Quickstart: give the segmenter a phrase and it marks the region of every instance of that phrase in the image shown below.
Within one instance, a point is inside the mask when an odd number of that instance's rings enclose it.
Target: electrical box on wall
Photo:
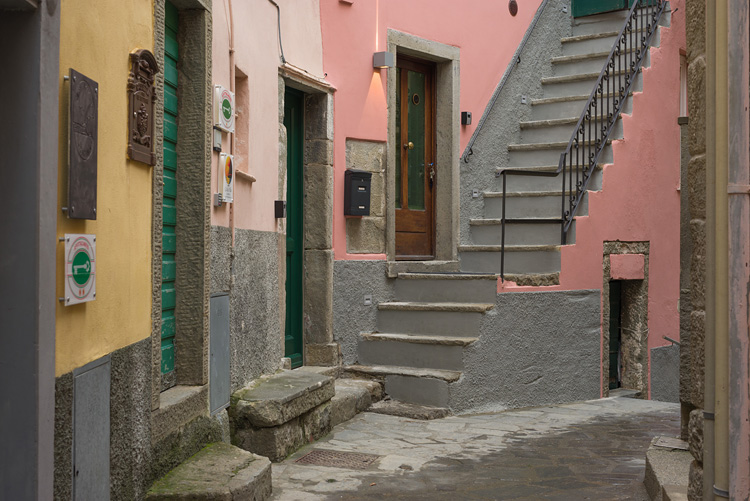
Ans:
[[[235,103],[235,98],[234,93],[220,85],[214,86],[214,126],[225,132],[234,133]]]
[[[346,216],[369,216],[370,212],[371,178],[372,173],[366,171],[351,169],[346,169],[345,174],[344,213]]]
[[[224,203],[229,203],[233,202],[234,171],[233,156],[222,152],[219,157],[219,170],[221,194],[221,201]]]

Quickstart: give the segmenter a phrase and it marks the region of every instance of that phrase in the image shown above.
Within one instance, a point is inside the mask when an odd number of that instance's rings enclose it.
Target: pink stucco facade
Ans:
[[[386,259],[385,254],[347,254],[345,218],[343,214],[343,189],[345,165],[345,139],[350,138],[385,142],[387,138],[386,70],[372,69],[373,52],[386,50],[388,28],[460,48],[460,110],[473,111],[475,118],[473,125],[460,126],[460,148],[464,148],[474,131],[477,122],[539,7],[541,0],[522,2],[515,17],[510,15],[507,2],[457,2],[453,0],[417,0],[406,2],[398,0],[356,0],[352,1],[322,0],[320,5],[323,46],[323,65],[327,80],[337,88],[334,104],[334,250],[336,259]]]

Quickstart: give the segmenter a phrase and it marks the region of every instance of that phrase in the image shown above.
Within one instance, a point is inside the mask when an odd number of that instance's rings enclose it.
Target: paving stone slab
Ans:
[[[272,490],[270,461],[266,458],[258,456],[226,443],[219,442],[210,444],[157,481],[147,493],[146,499],[150,501],[177,501],[181,500],[232,501],[260,501],[270,498]]]
[[[439,419],[450,415],[450,410],[446,408],[424,406],[393,400],[383,400],[375,404],[368,410],[370,412],[395,416],[405,417],[413,419],[426,420]]]
[[[233,394],[229,413],[238,428],[244,428],[243,422],[247,422],[251,427],[273,427],[281,425],[290,421],[331,399],[335,395],[334,381],[332,377],[307,371],[285,371],[255,381],[246,387]]]

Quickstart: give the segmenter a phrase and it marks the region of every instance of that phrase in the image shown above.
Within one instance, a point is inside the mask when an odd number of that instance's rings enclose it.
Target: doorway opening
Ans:
[[[622,384],[621,332],[621,303],[622,281],[610,281],[610,294],[609,303],[610,307],[609,336],[609,390],[620,388]]]

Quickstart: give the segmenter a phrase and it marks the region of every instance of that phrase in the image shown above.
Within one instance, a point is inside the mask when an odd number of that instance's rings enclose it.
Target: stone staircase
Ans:
[[[628,11],[618,11],[573,20],[572,35],[561,40],[560,56],[551,57],[552,75],[541,78],[542,97],[530,99],[531,120],[519,122],[520,142],[507,145],[507,164],[497,168],[495,188],[483,193],[484,217],[470,220],[471,243],[459,247],[461,271],[472,273],[499,273],[501,259],[502,179],[498,173],[506,169],[551,172],[557,171],[559,161],[626,17]],[[520,283],[529,282],[535,285],[549,285],[558,281],[561,264],[561,219],[562,177],[507,176],[506,201],[505,278]],[[600,190],[602,185],[602,165],[613,162],[611,140],[622,138],[622,124],[619,118],[589,183],[588,190]],[[576,216],[586,216],[589,210],[585,194]],[[567,244],[575,244],[575,220],[567,235]],[[638,91],[643,86],[640,72],[632,89]],[[623,111],[629,113],[632,99],[627,99]],[[659,45],[657,32],[654,45]],[[643,66],[649,65],[647,56]]]
[[[394,400],[438,408],[448,408],[450,400],[450,384],[460,379],[463,368],[463,350],[478,339],[481,317],[495,306],[497,275],[449,273],[437,274],[401,273],[395,281],[395,300],[378,304],[377,332],[361,333],[358,348],[358,365],[344,367],[345,373],[351,376],[372,379],[383,382],[386,393]]]

